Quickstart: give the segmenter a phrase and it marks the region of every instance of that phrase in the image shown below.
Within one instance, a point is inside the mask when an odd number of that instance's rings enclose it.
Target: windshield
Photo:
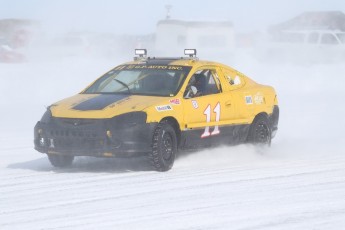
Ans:
[[[84,91],[83,93],[90,94],[122,93],[138,95],[174,96],[177,93],[189,72],[191,67],[182,66],[162,65],[122,65],[117,67],[105,74]]]

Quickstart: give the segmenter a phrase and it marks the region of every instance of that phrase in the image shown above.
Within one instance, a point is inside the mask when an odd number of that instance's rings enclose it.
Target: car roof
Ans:
[[[132,64],[130,65],[136,64],[141,65],[139,64],[152,65],[176,65],[187,66],[196,67],[204,65],[214,65],[226,67],[230,68],[230,67],[220,63],[209,61],[204,60],[200,60],[196,58],[185,58],[181,57],[177,58],[163,57],[146,57],[148,58],[139,59],[129,62],[123,63],[126,64]]]

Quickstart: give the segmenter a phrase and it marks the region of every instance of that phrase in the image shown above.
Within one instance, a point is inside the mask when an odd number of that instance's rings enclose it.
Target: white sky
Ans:
[[[111,32],[119,34],[139,34],[154,33],[157,20],[164,19],[166,14],[165,5],[169,4],[173,6],[171,13],[172,19],[195,20],[229,20],[233,22],[237,31],[246,32],[265,28],[270,25],[278,23],[289,19],[305,11],[336,10],[345,12],[345,5],[344,0],[242,0],[238,1],[228,0],[208,0],[204,1],[198,0],[152,0],[140,1],[128,0],[124,1],[104,0],[4,0],[0,0],[0,19],[7,18],[15,18],[34,19],[39,21],[43,24],[59,31],[71,30],[84,31]]]

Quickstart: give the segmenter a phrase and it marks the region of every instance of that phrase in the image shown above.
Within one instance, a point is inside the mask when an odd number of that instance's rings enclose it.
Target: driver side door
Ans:
[[[209,146],[218,140],[222,139],[222,132],[227,130],[222,128],[233,118],[234,113],[233,108],[231,105],[231,94],[223,94],[222,91],[221,81],[219,79],[219,70],[215,67],[210,66],[197,70],[191,78],[184,94],[183,104],[184,108],[185,134],[187,147],[202,147]],[[204,84],[202,91],[202,94],[198,94],[200,90],[194,95],[188,95],[188,89],[190,92],[190,87],[195,84],[195,80],[194,76],[200,76],[201,74],[204,78]]]

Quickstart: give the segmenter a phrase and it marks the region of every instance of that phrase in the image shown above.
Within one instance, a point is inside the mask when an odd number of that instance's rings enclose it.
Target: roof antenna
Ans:
[[[165,5],[166,11],[167,11],[166,16],[166,20],[169,20],[171,17],[170,12],[172,8],[172,5]]]

